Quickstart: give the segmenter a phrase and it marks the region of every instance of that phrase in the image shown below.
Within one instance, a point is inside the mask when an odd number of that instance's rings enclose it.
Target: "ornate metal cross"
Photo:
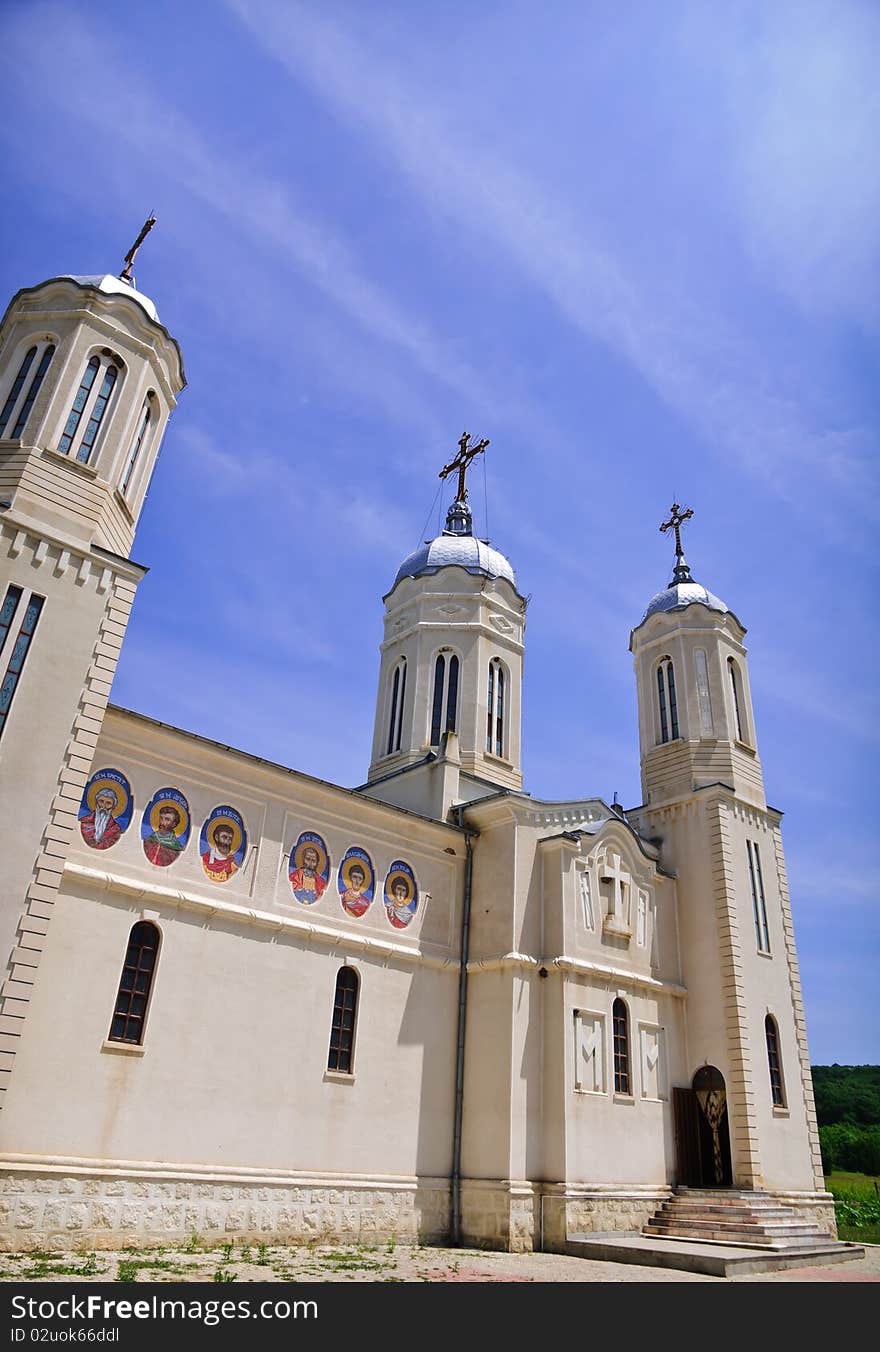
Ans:
[[[680,556],[683,552],[681,543],[680,528],[685,521],[693,516],[693,510],[689,508],[682,510],[678,503],[673,502],[671,509],[670,519],[659,527],[660,531],[664,534],[672,528],[675,533],[676,554]]]
[[[124,259],[125,266],[120,276],[120,280],[132,283],[132,272],[134,259],[142,243],[156,222],[155,216],[151,214],[143,226],[136,240]]]
[[[468,466],[475,456],[483,452],[490,443],[488,439],[483,439],[472,445],[469,432],[465,431],[458,442],[459,452],[457,456],[439,472],[439,478],[444,479],[456,469],[459,475],[457,501],[467,501],[467,495],[465,483],[465,475]]]

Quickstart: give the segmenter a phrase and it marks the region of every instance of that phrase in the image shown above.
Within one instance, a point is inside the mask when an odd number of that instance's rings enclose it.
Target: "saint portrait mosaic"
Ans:
[[[227,805],[214,807],[202,826],[199,839],[199,852],[204,873],[214,883],[223,884],[230,880],[242,865],[247,850],[247,835],[242,817],[237,810]]]
[[[289,879],[293,893],[297,900],[306,905],[313,905],[322,895],[328,885],[330,869],[330,859],[326,844],[321,836],[314,832],[306,831],[301,834],[290,852],[289,869]]]
[[[117,770],[108,768],[94,773],[86,785],[78,815],[80,830],[85,843],[94,849],[105,850],[115,845],[130,825],[133,808],[133,800],[130,786],[125,776]]]
[[[339,867],[337,877],[337,887],[341,903],[346,912],[354,918],[359,918],[365,914],[374,899],[375,885],[375,874],[372,862],[368,853],[359,846],[351,846],[345,853]]]
[[[413,870],[405,861],[395,860],[389,867],[384,886],[383,898],[388,919],[395,928],[402,929],[409,925],[414,917],[418,906],[418,890]]]
[[[166,867],[174,863],[188,843],[191,827],[189,806],[183,794],[175,788],[165,787],[155,793],[144,811],[141,826],[142,845],[147,859],[157,866]]]

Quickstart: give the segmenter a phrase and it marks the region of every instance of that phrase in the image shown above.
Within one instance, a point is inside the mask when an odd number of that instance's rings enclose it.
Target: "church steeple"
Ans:
[[[427,541],[404,560],[385,599],[386,611],[368,792],[394,778],[393,801],[444,817],[452,800],[487,792],[489,786],[519,789],[522,783],[520,760],[520,710],[525,602],[517,590],[514,572],[508,560],[486,541],[475,537],[465,478],[468,465],[490,444],[486,438],[475,443],[466,431],[459,441],[458,455],[439,472],[442,479],[458,473],[457,491],[441,535]],[[417,768],[443,763],[443,774],[413,774]],[[425,788],[428,778],[437,782],[437,792]],[[447,773],[452,761],[461,774]]]
[[[675,531],[675,561],[670,584],[652,598],[631,637],[638,691],[643,800],[653,804],[686,796],[708,783],[726,782],[746,799],[764,806],[764,789],[756,742],[744,645],[745,628],[725,603],[694,579],[683,552],[680,527],[694,512],[673,503],[669,519],[660,526],[660,532]]]

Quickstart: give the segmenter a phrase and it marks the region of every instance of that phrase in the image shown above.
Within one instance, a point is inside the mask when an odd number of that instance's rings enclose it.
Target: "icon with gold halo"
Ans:
[[[375,888],[375,874],[369,854],[362,847],[352,846],[345,853],[339,867],[337,878],[337,887],[342,905],[346,912],[355,918],[359,918],[364,915],[373,901]]]
[[[410,924],[415,915],[418,905],[418,890],[413,870],[405,861],[397,860],[390,865],[385,881],[383,898],[388,919],[395,928],[404,928]]]
[[[187,800],[179,790],[166,786],[155,793],[145,809],[141,825],[142,842],[145,855],[150,862],[161,867],[167,867],[179,857],[189,840],[191,818]]]
[[[321,897],[329,882],[330,860],[326,844],[320,835],[310,830],[301,833],[296,843],[290,851],[289,868],[289,878],[292,890],[297,900],[306,905],[312,905]]]
[[[227,882],[241,867],[247,849],[247,835],[242,816],[234,809],[226,804],[214,808],[202,826],[199,841],[199,851],[203,869],[206,875],[212,882],[220,884]]]
[[[91,848],[103,850],[110,848],[117,843],[130,824],[133,808],[133,800],[130,786],[125,776],[117,770],[108,768],[97,771],[89,780],[84,791],[78,815],[80,828],[83,839]]]

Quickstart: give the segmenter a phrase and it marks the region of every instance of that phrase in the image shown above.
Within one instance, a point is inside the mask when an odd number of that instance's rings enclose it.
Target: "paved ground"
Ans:
[[[202,1247],[194,1242],[186,1247],[62,1254],[0,1254],[0,1282],[74,1282],[343,1282],[670,1283],[770,1283],[880,1282],[880,1245],[865,1246],[865,1258],[842,1264],[722,1278],[667,1269],[595,1261],[552,1254],[512,1254],[462,1249],[349,1246],[298,1248],[243,1246]]]

